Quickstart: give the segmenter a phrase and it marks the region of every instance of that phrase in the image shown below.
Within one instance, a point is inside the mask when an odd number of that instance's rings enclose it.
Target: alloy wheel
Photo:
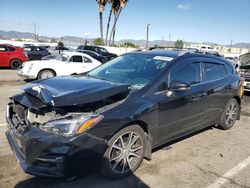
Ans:
[[[237,107],[235,103],[231,103],[228,108],[226,112],[225,121],[225,122],[228,126],[232,126],[230,125],[234,124],[235,121],[237,116]]]
[[[49,78],[54,76],[54,75],[51,71],[47,70],[42,72],[41,71],[41,75],[40,78],[43,79]]]
[[[131,170],[140,162],[140,158],[142,157],[143,149],[143,144],[140,135],[134,132],[127,132],[122,135],[116,139],[111,148],[109,155],[109,163],[112,170],[117,173],[125,173]]]

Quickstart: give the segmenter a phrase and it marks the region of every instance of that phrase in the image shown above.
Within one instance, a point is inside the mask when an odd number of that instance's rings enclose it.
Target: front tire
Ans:
[[[47,69],[45,70],[41,70],[39,73],[37,78],[40,79],[44,79],[54,77],[56,75],[54,71],[53,70],[49,70]]]
[[[141,127],[137,125],[131,125],[121,130],[114,135],[109,141],[109,146],[104,154],[101,166],[101,171],[104,176],[110,179],[115,179],[124,177],[129,175],[133,172],[139,167],[143,160],[145,152],[146,142],[145,133]]]
[[[219,123],[219,128],[224,129],[222,130],[227,130],[231,128],[234,125],[237,118],[239,114],[239,105],[236,99],[233,98],[232,100],[231,98],[226,106],[221,118],[220,125]]]

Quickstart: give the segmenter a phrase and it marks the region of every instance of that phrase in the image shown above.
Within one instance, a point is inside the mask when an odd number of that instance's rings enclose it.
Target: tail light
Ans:
[[[245,79],[242,77],[241,76],[239,84],[240,90],[240,96],[242,99],[244,92],[244,83]]]
[[[243,85],[244,87],[244,82],[245,80],[242,76],[240,79],[240,85]]]
[[[24,56],[26,56],[28,58],[27,52],[25,51],[23,51]]]

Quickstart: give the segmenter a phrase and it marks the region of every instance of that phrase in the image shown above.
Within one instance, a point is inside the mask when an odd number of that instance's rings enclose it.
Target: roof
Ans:
[[[84,54],[79,52],[73,51],[64,51],[60,53],[66,54],[70,56],[75,55],[80,55],[81,56],[86,54]]]
[[[156,56],[162,56],[171,57],[175,59],[175,58],[180,57],[185,55],[187,57],[197,57],[206,58],[210,58],[218,60],[225,62],[229,62],[226,59],[218,55],[210,53],[206,53],[198,51],[199,52],[197,52],[193,50],[180,50],[175,49],[173,50],[164,50],[142,51],[131,52],[128,54],[142,54]]]
[[[148,55],[163,56],[173,57],[174,58],[179,56],[187,52],[188,51],[180,50],[154,50],[152,51],[141,51],[131,52],[128,54],[141,54]]]

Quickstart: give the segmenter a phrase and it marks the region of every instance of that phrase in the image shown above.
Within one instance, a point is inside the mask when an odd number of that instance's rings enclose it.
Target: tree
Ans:
[[[177,40],[175,43],[175,48],[182,49],[184,45],[184,42],[181,40]]]
[[[122,10],[126,7],[128,0],[115,0],[114,10],[113,15],[114,13],[114,20],[112,28],[109,39],[109,43],[110,45],[112,41],[112,45],[114,45],[115,34],[116,30],[116,25]]]
[[[93,43],[95,44],[93,45],[102,45],[102,42],[101,38],[98,38],[94,39]]]
[[[102,45],[104,44],[103,39],[103,13],[106,3],[107,5],[108,0],[96,0],[97,3],[99,7],[99,25],[100,29],[101,41]]]
[[[100,34],[100,39],[101,37],[102,44],[104,44],[103,31],[103,15],[104,9],[107,4],[110,4],[110,11],[108,15],[106,31],[105,44],[107,45],[111,45],[111,41],[114,46],[115,33],[116,31],[116,25],[119,17],[121,13],[122,9],[124,9],[128,1],[129,0],[96,0],[97,3],[99,7],[99,16]],[[110,25],[112,18],[112,14],[113,16],[113,23],[112,28],[110,33],[109,34]]]
[[[51,38],[50,41],[50,43],[57,43],[58,42],[56,38]]]
[[[120,47],[135,48],[139,48],[139,46],[134,44],[135,43],[127,42],[126,42],[122,44],[121,43]]]

